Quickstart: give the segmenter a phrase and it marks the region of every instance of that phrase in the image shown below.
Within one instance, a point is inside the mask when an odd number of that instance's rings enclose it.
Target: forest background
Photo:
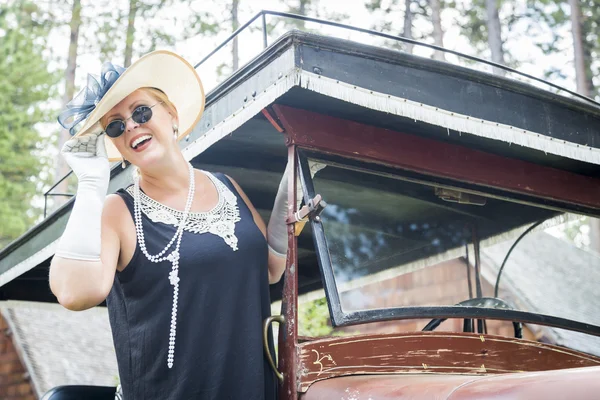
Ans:
[[[56,123],[56,115],[86,82],[88,73],[99,75],[101,63],[108,60],[125,66],[149,51],[161,48],[173,50],[195,64],[260,9],[269,9],[327,19],[434,44],[509,66],[542,78],[598,100],[600,96],[600,0],[251,0],[0,0],[0,222],[0,249],[40,221],[45,211],[49,213],[68,200],[68,196],[51,196],[46,203],[43,194],[69,170],[57,152],[70,135]],[[290,28],[298,28],[395,49],[500,74],[505,72],[426,48],[311,23],[268,16],[267,20],[269,44]],[[207,92],[262,50],[263,43],[260,20],[198,68]],[[587,250],[600,252],[600,222],[590,218],[582,218],[552,232]],[[53,194],[72,193],[76,182],[72,176],[52,190]]]

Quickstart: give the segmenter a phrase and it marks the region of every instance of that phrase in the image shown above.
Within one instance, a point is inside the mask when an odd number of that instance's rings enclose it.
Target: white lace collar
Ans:
[[[235,225],[240,219],[239,209],[237,203],[237,198],[228,187],[211,173],[206,171],[202,171],[214,184],[217,190],[218,196],[218,200],[217,205],[207,212],[190,212],[184,227],[185,231],[199,234],[208,232],[220,236],[236,252],[238,240],[235,234]],[[153,222],[159,222],[177,227],[182,219],[184,213],[156,201],[148,196],[142,190],[140,192],[141,211]],[[133,186],[129,186],[126,190],[133,198],[134,192]]]

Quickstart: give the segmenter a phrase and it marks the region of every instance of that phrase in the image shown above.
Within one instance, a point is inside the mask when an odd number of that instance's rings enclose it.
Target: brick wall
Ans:
[[[445,262],[404,275],[363,286],[349,291],[342,294],[341,299],[345,311],[351,311],[344,305],[359,304],[365,309],[410,306],[439,305],[454,305],[469,298],[468,284],[466,267],[463,261],[457,259]],[[430,320],[406,320],[374,323],[338,329],[350,333],[389,333],[421,330]],[[515,335],[512,322],[489,320],[487,324],[488,333],[511,337]],[[463,319],[450,319],[441,324],[435,331],[446,331],[463,332]],[[482,296],[493,297],[493,286],[482,279]],[[523,331],[523,338],[535,340],[534,335],[524,326]],[[471,274],[473,295],[475,295],[475,289],[474,270]]]
[[[27,372],[21,362],[12,340],[13,337],[7,324],[0,313],[0,399],[5,400],[36,400],[37,396],[35,395]]]

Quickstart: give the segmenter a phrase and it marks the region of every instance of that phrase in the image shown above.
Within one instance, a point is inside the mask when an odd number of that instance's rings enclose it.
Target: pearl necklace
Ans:
[[[194,171],[192,165],[188,162],[189,172],[189,190],[184,213],[180,223],[175,234],[165,248],[155,255],[151,255],[147,252],[143,230],[140,203],[140,197],[139,176],[134,177],[134,215],[136,231],[139,245],[143,253],[150,262],[157,263],[167,260],[172,263],[172,268],[169,274],[169,283],[174,286],[170,331],[169,346],[167,362],[168,368],[172,368],[174,361],[174,354],[177,318],[177,310],[179,283],[178,271],[180,255],[179,250],[185,224],[190,211],[194,196],[195,186]],[[168,256],[163,256],[171,247],[174,242],[176,242],[175,248]]]

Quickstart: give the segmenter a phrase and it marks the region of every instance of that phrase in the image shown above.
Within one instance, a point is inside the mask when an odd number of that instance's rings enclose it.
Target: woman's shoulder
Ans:
[[[121,189],[116,193],[110,194],[106,196],[103,213],[109,216],[115,215],[120,217],[124,213],[128,212],[128,208],[125,199],[128,195],[125,190]]]

